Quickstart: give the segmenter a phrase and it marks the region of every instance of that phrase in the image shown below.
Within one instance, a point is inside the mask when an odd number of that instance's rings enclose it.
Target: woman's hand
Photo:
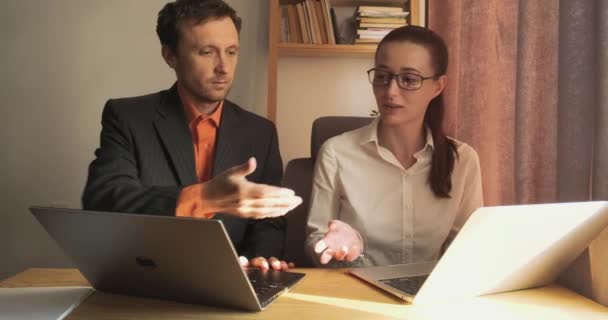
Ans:
[[[333,259],[340,261],[344,261],[345,260],[350,262],[355,260],[363,253],[363,242],[358,232],[346,223],[339,220],[331,220],[328,224],[328,230],[323,239],[319,240],[315,245],[314,250],[319,256],[320,264],[326,264]]]

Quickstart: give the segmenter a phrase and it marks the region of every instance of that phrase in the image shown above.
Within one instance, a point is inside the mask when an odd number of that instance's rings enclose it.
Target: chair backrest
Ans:
[[[297,266],[304,267],[314,266],[305,251],[306,230],[310,203],[310,195],[312,187],[312,180],[314,165],[320,146],[328,139],[342,133],[362,127],[370,123],[374,119],[370,117],[347,117],[333,116],[331,117],[322,117],[317,119],[313,122],[311,136],[311,157],[294,159],[287,163],[283,180],[283,186],[293,189],[303,199],[303,203],[291,212],[286,215],[287,221],[287,233],[285,247],[285,256],[288,261],[295,262]]]
[[[370,123],[375,118],[369,117],[336,116],[330,116],[326,117],[322,117],[317,119],[313,122],[311,134],[311,157],[315,162],[318,152],[318,151],[323,143],[330,138],[345,132],[353,130],[364,126]]]

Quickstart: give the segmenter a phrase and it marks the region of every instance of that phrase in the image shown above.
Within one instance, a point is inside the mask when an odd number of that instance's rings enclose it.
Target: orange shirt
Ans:
[[[201,187],[200,183],[208,181],[212,177],[213,165],[213,159],[215,152],[215,145],[217,133],[220,123],[223,106],[223,101],[221,101],[215,111],[211,114],[207,116],[202,114],[196,107],[192,100],[185,94],[182,86],[178,83],[177,88],[178,94],[183,105],[187,121],[192,135],[194,148],[196,173],[199,184],[188,186],[183,189],[177,201],[176,216],[181,217],[188,217],[209,218],[213,217],[214,213],[202,213],[201,210],[203,200]]]

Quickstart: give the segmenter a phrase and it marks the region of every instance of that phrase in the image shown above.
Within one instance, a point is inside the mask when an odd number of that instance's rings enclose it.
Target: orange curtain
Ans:
[[[449,81],[445,92],[448,118],[446,126],[449,134],[472,145],[480,155],[486,205],[602,199],[608,199],[608,111],[608,97],[597,83],[608,83],[608,70],[597,67],[606,65],[606,37],[608,12],[604,1],[568,0],[509,1],[495,0],[429,0],[429,26],[447,41],[450,52]]]

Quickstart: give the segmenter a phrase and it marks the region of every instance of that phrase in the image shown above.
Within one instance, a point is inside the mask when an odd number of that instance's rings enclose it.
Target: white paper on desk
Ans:
[[[92,293],[94,289],[90,287],[30,287],[26,288],[0,288],[0,320],[8,319],[15,320],[60,320],[65,317]]]

